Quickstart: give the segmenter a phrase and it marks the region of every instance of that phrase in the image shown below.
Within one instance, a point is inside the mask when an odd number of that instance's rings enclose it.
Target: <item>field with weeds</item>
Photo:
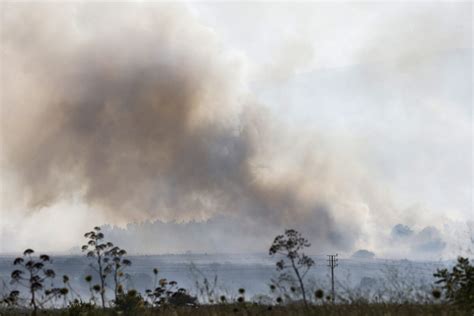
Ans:
[[[304,305],[269,306],[253,304],[224,304],[220,305],[204,305],[193,307],[168,307],[150,309],[146,308],[139,308],[126,312],[109,309],[104,310],[95,308],[90,310],[70,309],[41,310],[36,315],[82,315],[86,316],[119,315],[135,315],[194,316],[235,315],[283,315],[329,315],[339,316],[348,315],[378,315],[392,316],[415,315],[437,315],[441,316],[448,315],[460,315],[473,316],[472,311],[467,310],[444,304],[334,304],[322,305],[305,307]],[[23,315],[30,315],[32,310],[18,309],[1,309],[0,315],[4,316]]]
[[[333,285],[332,291],[317,288],[306,278],[316,261],[302,251],[311,244],[296,230],[286,230],[284,234],[276,236],[268,254],[277,258],[275,264],[276,276],[268,281],[270,294],[251,294],[242,286],[230,294],[219,287],[217,275],[212,279],[193,265],[195,290],[183,287],[175,280],[168,280],[156,267],[152,269],[153,276],[152,283],[144,290],[130,285],[134,277],[129,273],[132,265],[132,260],[125,250],[106,240],[99,226],[91,231],[86,233],[87,244],[81,247],[86,254],[88,273],[82,279],[88,292],[79,290],[75,278],[65,274],[61,277],[48,254],[36,254],[33,249],[26,249],[22,255],[13,259],[10,280],[3,280],[3,289],[0,293],[0,316],[15,315],[69,315],[73,316],[130,315],[283,315],[474,315],[474,268],[468,258],[458,257],[456,264],[450,269],[444,268],[433,271],[434,283],[417,286],[404,282],[405,278],[397,272],[384,280],[385,287],[381,287],[367,279],[363,287],[351,288],[342,282]]]

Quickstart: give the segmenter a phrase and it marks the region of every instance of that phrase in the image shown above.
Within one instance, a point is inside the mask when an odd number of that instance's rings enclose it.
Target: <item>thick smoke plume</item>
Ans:
[[[2,83],[2,170],[12,175],[12,181],[19,189],[28,209],[38,209],[78,196],[86,203],[106,214],[113,224],[151,219],[174,220],[203,220],[219,214],[236,218],[242,223],[253,223],[248,229],[279,231],[284,227],[299,227],[309,234],[313,241],[348,248],[353,244],[361,228],[351,214],[368,212],[362,194],[376,200],[364,180],[363,172],[353,167],[349,157],[333,155],[325,144],[313,135],[305,137],[283,129],[263,107],[253,102],[246,89],[244,72],[239,59],[221,50],[217,36],[181,7],[168,5],[36,5],[4,5],[2,35],[3,78]]]

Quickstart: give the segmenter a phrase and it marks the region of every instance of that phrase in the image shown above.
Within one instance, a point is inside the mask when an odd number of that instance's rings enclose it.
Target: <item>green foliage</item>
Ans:
[[[450,272],[448,269],[440,269],[433,275],[438,279],[435,284],[441,285],[441,287],[444,292],[446,298],[449,302],[474,309],[474,266],[471,265],[468,258],[458,257],[457,263]]]

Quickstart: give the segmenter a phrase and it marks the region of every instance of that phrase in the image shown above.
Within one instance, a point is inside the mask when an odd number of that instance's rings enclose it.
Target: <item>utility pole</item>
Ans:
[[[335,294],[334,275],[334,268],[338,266],[337,262],[338,262],[337,256],[339,255],[337,254],[333,255],[328,255],[328,267],[332,268],[331,269],[331,277],[332,293],[332,297],[331,297],[333,304],[335,300]]]

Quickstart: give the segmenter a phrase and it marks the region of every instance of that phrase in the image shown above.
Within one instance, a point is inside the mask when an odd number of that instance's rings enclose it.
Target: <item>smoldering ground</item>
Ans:
[[[3,5],[2,34],[2,169],[12,175],[15,191],[24,203],[20,209],[37,211],[76,196],[104,214],[111,224],[152,219],[187,221],[207,219],[217,215],[229,216],[249,225],[247,235],[279,231],[284,227],[296,227],[304,231],[314,243],[348,249],[356,242],[375,208],[382,218],[392,208],[385,195],[378,193],[352,149],[333,150],[331,142],[311,132],[290,130],[273,119],[270,111],[253,100],[246,83],[245,67],[238,57],[223,49],[216,34],[179,5],[137,4],[55,4]]]

